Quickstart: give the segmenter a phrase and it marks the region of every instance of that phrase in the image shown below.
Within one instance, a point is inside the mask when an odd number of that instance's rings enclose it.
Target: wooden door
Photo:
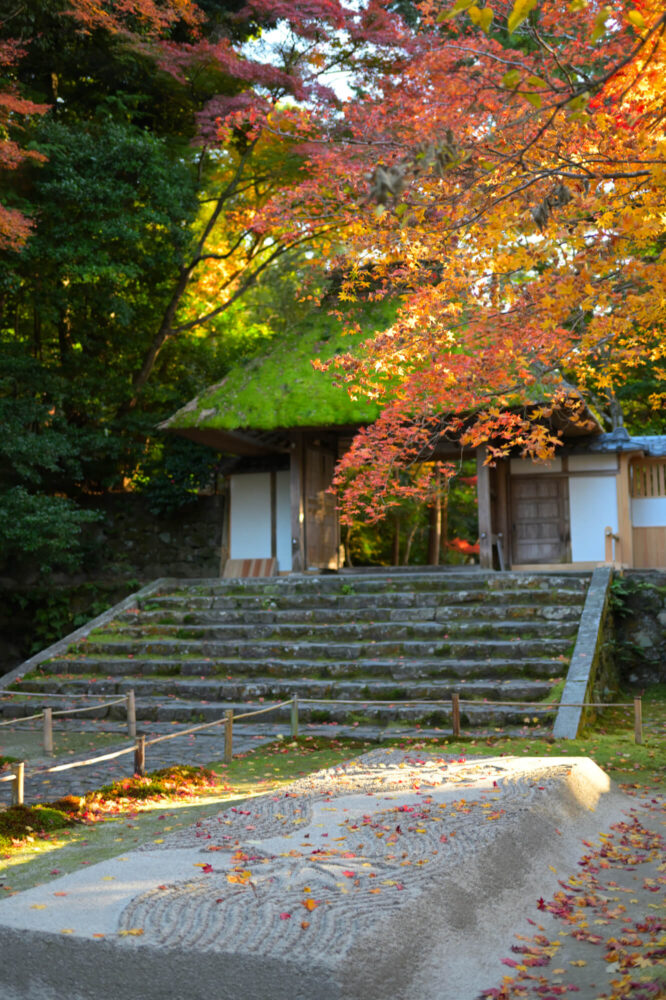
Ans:
[[[568,484],[567,478],[535,476],[531,477],[516,477],[511,480],[512,543],[512,564],[555,564],[570,561],[570,538]]]
[[[331,484],[336,460],[333,454],[320,448],[309,447],[305,448],[305,521],[306,567],[338,569],[339,527],[335,496],[327,491]]]

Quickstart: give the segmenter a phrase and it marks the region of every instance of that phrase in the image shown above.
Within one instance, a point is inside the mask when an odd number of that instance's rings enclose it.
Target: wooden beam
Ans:
[[[256,440],[249,434],[245,434],[239,431],[226,431],[214,429],[206,429],[188,428],[171,431],[180,436],[211,447],[219,451],[244,456],[265,456],[283,453],[285,449],[277,445],[270,445]]]
[[[274,469],[270,471],[270,503],[271,525],[271,558],[276,559],[277,557],[277,475]]]
[[[511,524],[509,504],[509,459],[499,459],[495,468],[496,496],[496,522],[494,526],[499,537],[501,533],[501,539],[498,537],[498,542],[502,550],[505,568],[509,568],[511,564]]]
[[[231,502],[230,479],[225,477],[222,496],[223,500],[222,513],[222,523],[220,553],[220,558],[219,577],[223,576],[225,566],[230,556],[230,530]]]
[[[429,565],[439,565],[440,557],[442,511],[441,496],[439,491],[440,481],[440,472],[438,466],[433,474],[436,482],[437,492],[434,501],[430,508],[428,547],[428,561]]]
[[[632,454],[619,454],[619,468],[616,480],[618,527],[619,542],[617,558],[620,563],[631,568],[634,566],[633,533],[631,514],[630,484],[629,467]]]
[[[303,491],[304,487],[304,447],[302,434],[296,434],[292,444],[290,460],[290,485],[291,519],[292,561],[292,572],[302,572],[305,567],[305,524]]]
[[[490,467],[484,464],[486,456],[486,448],[483,446],[477,449],[476,457],[477,461],[477,488],[480,558],[480,567],[493,569],[492,530],[490,480]]]

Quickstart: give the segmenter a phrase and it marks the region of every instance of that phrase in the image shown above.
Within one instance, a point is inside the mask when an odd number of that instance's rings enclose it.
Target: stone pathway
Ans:
[[[117,735],[117,740],[83,752],[67,754],[63,756],[36,756],[26,763],[25,800],[27,804],[55,799],[68,794],[80,795],[123,777],[130,776],[134,769],[134,753],[111,760],[103,761],[87,766],[48,774],[42,772],[51,767],[112,752],[132,744],[123,724],[118,723],[72,720],[61,724],[62,730],[93,736],[98,734]],[[192,734],[160,743],[146,749],[146,768],[150,771],[176,764],[204,765],[222,758],[224,750],[223,726],[218,729]],[[243,753],[260,744],[269,742],[289,729],[284,726],[255,726],[242,729],[237,726],[234,735],[234,753]],[[154,723],[143,730],[143,734],[149,739],[189,728],[190,726]],[[38,733],[37,723],[25,723],[12,727],[15,733]],[[11,783],[2,783],[0,787],[0,803],[9,804]],[[7,755],[12,755],[10,745],[6,750]]]
[[[67,719],[58,721],[58,734],[80,734],[94,740],[95,734],[117,735],[117,741],[76,753],[49,757],[41,753],[30,757],[26,764],[24,797],[27,804],[54,800],[68,794],[80,795],[133,773],[134,763],[133,754],[83,767],[49,774],[38,773],[51,767],[108,753],[131,744],[124,723],[89,719]],[[224,750],[224,726],[146,747],[146,769],[150,771],[176,764],[204,765],[222,758]],[[439,730],[388,730],[382,727],[309,724],[301,727],[301,734],[340,738],[344,737],[379,742],[388,736],[392,738],[403,735],[413,739],[442,735]],[[281,723],[235,725],[233,743],[234,753],[244,753],[257,746],[290,735],[289,725]],[[33,744],[38,744],[41,731],[41,720],[23,723],[17,720],[16,725],[0,731],[0,753],[20,758],[24,755],[15,749],[11,741],[22,736],[34,736]],[[189,729],[192,724],[154,723],[143,724],[140,730],[148,739]],[[11,784],[0,783],[0,806],[9,804],[11,797]]]

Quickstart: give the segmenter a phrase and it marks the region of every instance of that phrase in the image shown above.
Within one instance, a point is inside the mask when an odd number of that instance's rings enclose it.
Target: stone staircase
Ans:
[[[542,722],[552,718],[553,709],[484,705],[488,701],[543,701],[566,674],[589,581],[589,574],[535,574],[449,569],[437,571],[380,571],[322,575],[294,575],[271,579],[175,581],[88,634],[85,640],[68,647],[65,654],[42,662],[19,683],[22,690],[61,695],[63,706],[69,694],[119,695],[135,689],[138,721],[213,721],[231,707],[237,713],[298,696],[301,721],[389,724],[399,721],[425,726],[450,727],[452,692],[460,696],[463,725],[471,727],[521,725],[525,717]],[[35,707],[15,701],[4,713],[26,714]],[[287,719],[288,707],[252,721]],[[307,698],[329,700],[330,704],[307,704]],[[448,705],[427,704],[444,698]],[[336,698],[354,704],[335,705]]]

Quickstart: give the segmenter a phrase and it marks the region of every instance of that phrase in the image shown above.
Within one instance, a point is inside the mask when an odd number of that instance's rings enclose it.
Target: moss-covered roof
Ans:
[[[373,422],[379,417],[380,407],[364,398],[352,400],[344,386],[336,383],[333,372],[323,372],[313,368],[312,359],[328,360],[336,355],[351,351],[374,332],[391,325],[400,302],[395,299],[346,305],[342,321],[324,307],[313,310],[300,329],[275,337],[261,355],[233,366],[222,380],[206,389],[160,425],[160,429],[179,432],[208,444],[213,443],[210,432],[270,431],[292,428],[352,427]],[[549,385],[536,383],[524,388],[514,396],[502,398],[500,405],[506,409],[535,405],[552,396],[553,388],[570,388],[573,395],[579,394],[555,372]],[[594,433],[601,429],[600,423],[586,406],[581,426],[575,426],[564,416],[567,436]],[[344,333],[355,323],[360,327],[359,332],[351,334]]]
[[[397,306],[390,303],[372,304],[364,303],[359,315],[352,317],[361,324],[361,333],[343,334],[351,319],[342,322],[323,308],[312,314],[306,328],[281,337],[260,357],[233,367],[221,381],[209,387],[160,425],[161,429],[176,431],[192,429],[229,431],[242,429],[265,430],[296,427],[350,426],[373,422],[379,414],[379,407],[365,399],[352,400],[344,387],[335,384],[333,374],[316,370],[311,366],[314,358],[325,360],[352,349],[374,331],[388,326]]]

